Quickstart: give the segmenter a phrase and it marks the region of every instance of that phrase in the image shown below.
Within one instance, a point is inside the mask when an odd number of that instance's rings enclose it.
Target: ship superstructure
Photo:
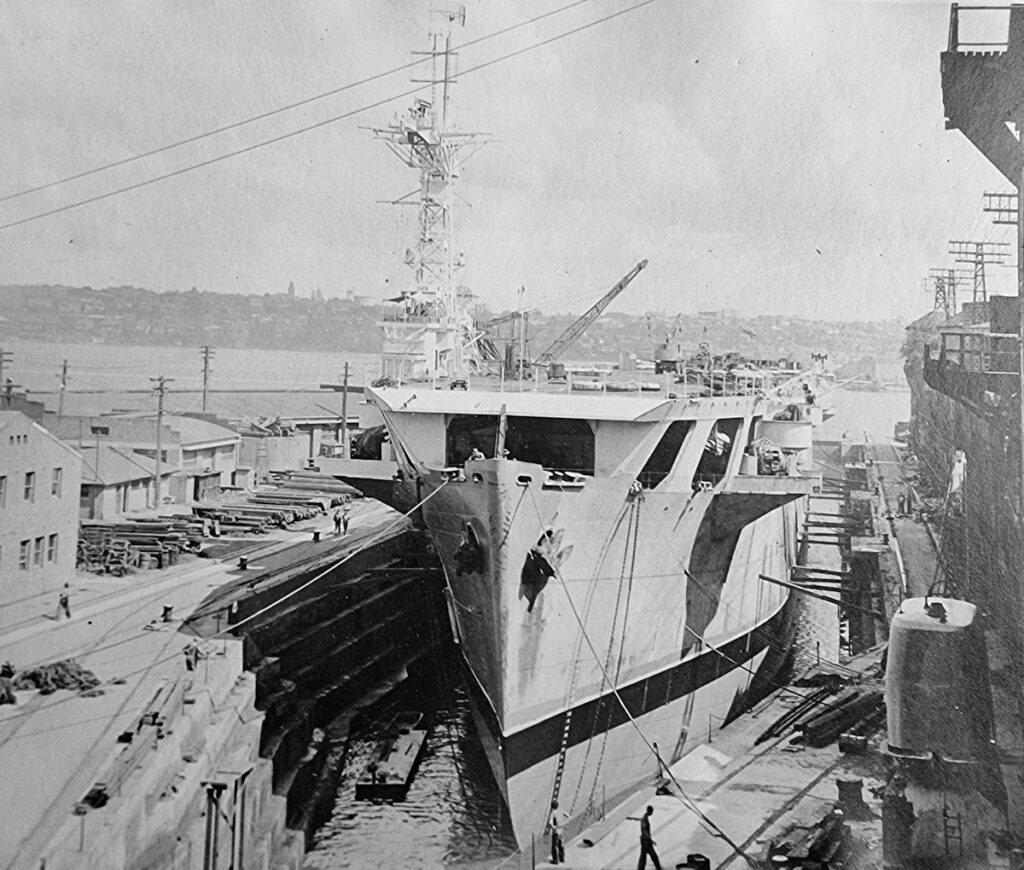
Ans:
[[[379,325],[383,334],[381,376],[395,382],[461,377],[477,367],[476,332],[467,310],[468,290],[457,285],[457,275],[465,264],[462,253],[456,249],[454,228],[455,188],[462,163],[486,143],[481,134],[459,131],[451,120],[449,92],[455,80],[457,54],[452,48],[452,26],[465,23],[464,7],[453,11],[434,10],[434,20],[443,23],[443,28],[430,34],[430,49],[416,54],[429,58],[429,77],[413,79],[425,84],[424,95],[389,123],[372,131],[405,165],[419,172],[418,189],[392,203],[417,209],[417,236],[403,259],[413,274],[412,286],[384,304]]]

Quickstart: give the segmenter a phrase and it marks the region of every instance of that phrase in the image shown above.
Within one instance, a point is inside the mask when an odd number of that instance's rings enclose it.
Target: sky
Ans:
[[[455,123],[491,139],[464,167],[457,191],[469,204],[455,211],[456,245],[468,264],[459,276],[492,311],[515,307],[521,285],[526,305],[551,312],[582,311],[643,257],[651,263],[610,310],[673,314],[715,308],[840,320],[911,319],[931,307],[921,281],[931,268],[949,266],[949,239],[1013,241],[982,212],[983,192],[1009,189],[1004,179],[959,132],[944,130],[939,61],[949,27],[949,4],[820,0],[656,0],[635,10],[460,78],[451,95]],[[197,0],[193,2],[0,2],[0,197],[110,163],[402,66],[427,45],[431,0]],[[0,231],[0,284],[134,285],[154,289],[280,294],[293,281],[299,294],[390,296],[412,281],[402,255],[415,239],[415,210],[381,204],[414,190],[419,179],[364,128],[384,124],[412,101],[407,96],[240,156],[63,213]],[[50,189],[0,203],[2,224],[166,173],[396,96],[415,87],[407,69],[257,123]],[[457,62],[465,70],[637,4],[637,0],[587,0],[544,20],[464,48]],[[569,4],[570,0],[467,0],[465,26],[452,34],[458,46]],[[1014,293],[1013,269],[1001,267],[990,276],[990,291]]]

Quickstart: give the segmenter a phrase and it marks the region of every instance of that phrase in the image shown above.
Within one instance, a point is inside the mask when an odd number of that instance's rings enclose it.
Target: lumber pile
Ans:
[[[121,576],[145,564],[154,564],[161,568],[175,563],[182,552],[199,552],[203,538],[213,529],[203,518],[169,516],[164,517],[111,521],[81,521],[76,561],[76,568],[97,573],[110,573]]]
[[[328,513],[331,509],[359,494],[357,490],[328,475],[309,471],[297,471],[275,474],[269,483],[260,486],[254,492],[238,497],[207,502],[193,508],[195,515],[217,521],[222,530],[246,534],[264,534],[272,528],[285,528],[293,523]]]
[[[307,471],[276,474],[271,482],[250,493],[228,495],[193,506],[191,516],[175,515],[146,518],[125,518],[114,521],[85,521],[81,523],[76,562],[76,568],[96,573],[111,573],[120,577],[148,564],[161,568],[176,563],[181,553],[200,551],[203,539],[227,534],[264,535],[274,528],[286,528],[291,524],[326,514],[335,507],[358,495],[358,491],[328,475]]]
[[[864,686],[849,686],[836,694],[838,686],[833,683],[820,686],[769,726],[755,741],[755,745],[780,737],[793,729],[800,733],[802,742],[811,747],[823,747],[839,738],[841,750],[856,752],[866,748],[867,738],[879,728],[885,716],[884,696],[881,690]]]

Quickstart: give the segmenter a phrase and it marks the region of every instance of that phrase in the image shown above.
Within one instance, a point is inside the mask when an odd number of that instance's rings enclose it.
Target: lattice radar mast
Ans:
[[[432,8],[431,48],[412,54],[429,58],[430,77],[411,79],[429,85],[429,96],[417,97],[411,107],[386,126],[370,129],[405,165],[419,172],[419,188],[392,203],[417,208],[417,237],[413,246],[407,249],[404,260],[413,273],[413,284],[396,299],[387,300],[379,326],[383,330],[382,375],[400,382],[462,377],[477,367],[477,332],[466,308],[470,294],[458,291],[457,275],[464,265],[463,254],[457,250],[454,239],[453,210],[454,188],[462,163],[486,144],[481,134],[458,131],[451,122],[450,91],[456,80],[456,52],[451,50],[453,25],[464,26],[465,10],[461,3]]]

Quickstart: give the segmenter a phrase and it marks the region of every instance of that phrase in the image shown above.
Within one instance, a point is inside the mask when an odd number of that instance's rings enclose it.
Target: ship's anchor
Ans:
[[[482,572],[485,564],[483,549],[471,524],[465,523],[461,541],[454,554],[454,558],[457,574],[462,575]]]
[[[521,574],[520,596],[525,597],[528,602],[527,613],[532,612],[536,599],[547,584],[548,580],[555,575],[558,568],[568,559],[573,549],[572,544],[562,549],[561,544],[564,534],[563,528],[556,531],[548,529],[528,551]]]

